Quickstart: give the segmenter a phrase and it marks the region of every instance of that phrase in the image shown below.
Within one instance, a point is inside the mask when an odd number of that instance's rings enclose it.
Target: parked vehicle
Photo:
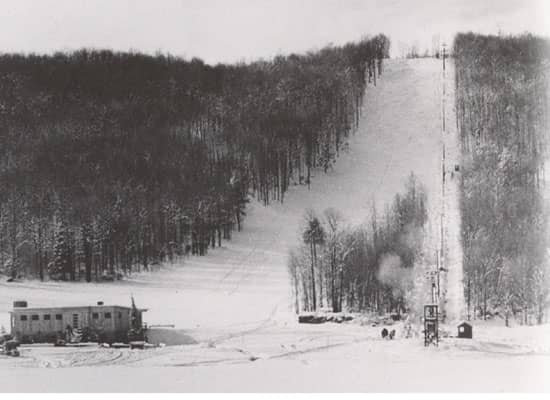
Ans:
[[[4,335],[0,336],[0,355],[4,355],[9,356],[16,357],[20,355],[18,348],[20,343],[8,334]]]

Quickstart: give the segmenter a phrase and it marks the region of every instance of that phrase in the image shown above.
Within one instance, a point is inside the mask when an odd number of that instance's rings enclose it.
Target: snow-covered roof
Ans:
[[[115,308],[120,309],[131,310],[131,307],[126,306],[112,305],[92,305],[90,306],[61,306],[39,307],[14,307],[12,313],[20,313],[54,311],[62,312],[65,311],[88,310],[92,309],[95,310],[110,308]],[[145,313],[148,309],[142,309],[138,308],[138,310]]]

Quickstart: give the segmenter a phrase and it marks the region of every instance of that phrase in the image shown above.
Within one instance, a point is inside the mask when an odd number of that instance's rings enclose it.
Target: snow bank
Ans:
[[[149,343],[156,344],[160,344],[162,343],[169,346],[178,345],[182,345],[197,344],[198,342],[185,331],[180,329],[160,328],[151,328],[147,330],[147,338]]]

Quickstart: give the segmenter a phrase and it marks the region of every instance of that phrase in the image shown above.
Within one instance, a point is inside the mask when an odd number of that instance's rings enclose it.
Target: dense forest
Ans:
[[[317,310],[323,308],[338,312],[343,310],[387,312],[403,312],[415,306],[414,292],[416,281],[414,270],[415,265],[423,262],[423,249],[427,216],[427,195],[423,186],[412,173],[407,182],[405,193],[396,195],[390,207],[380,216],[373,205],[370,224],[350,228],[336,209],[326,209],[321,217],[312,210],[306,212],[302,229],[302,244],[291,251],[288,265],[292,281],[296,312]]]
[[[529,35],[511,37],[470,34],[459,34],[455,39],[453,49],[455,59],[457,123],[461,140],[464,162],[461,195],[465,280],[465,292],[469,314],[476,318],[499,312],[507,318],[516,314],[521,315],[524,324],[534,317],[538,323],[542,322],[549,299],[550,281],[548,240],[549,200],[543,193],[548,189],[548,178],[543,172],[548,169],[548,146],[550,131],[549,75],[550,71],[550,41]]]
[[[389,54],[389,39],[382,35],[340,47],[330,47],[304,55],[279,56],[270,61],[260,61],[248,64],[210,66],[197,59],[187,61],[176,57],[83,50],[68,54],[40,55],[0,54],[0,251],[0,270],[14,279],[21,276],[68,280],[109,280],[187,253],[202,255],[231,236],[233,229],[240,229],[250,193],[265,203],[284,200],[285,191],[293,184],[309,184],[313,167],[328,170],[358,122],[365,87],[382,73],[382,61]]]

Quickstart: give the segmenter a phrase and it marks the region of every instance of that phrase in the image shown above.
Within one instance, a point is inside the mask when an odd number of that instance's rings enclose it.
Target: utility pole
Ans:
[[[445,67],[446,51],[446,44],[444,41],[442,44],[442,54],[443,66],[444,76],[445,74]]]
[[[446,272],[449,270],[445,267],[446,257],[446,243],[445,236],[446,232],[445,227],[446,222],[445,218],[446,204],[445,206],[446,184],[446,150],[445,146],[446,132],[446,114],[445,110],[446,104],[445,62],[447,55],[445,43],[442,43],[442,55],[443,67],[441,83],[442,87],[441,108],[442,106],[441,117],[442,122],[441,129],[441,200],[440,229],[440,237],[438,249],[436,249],[436,264],[434,268],[427,272],[427,276],[430,281],[432,305],[425,305],[425,318],[427,311],[433,311],[436,316],[435,321],[429,322],[425,322],[425,334],[428,335],[429,327],[433,332],[433,328],[437,329],[437,321],[440,316],[444,318],[445,314],[444,309],[444,299],[441,305],[441,298],[445,296],[445,290],[441,291],[441,272]],[[428,326],[431,322],[434,326]],[[429,339],[425,339],[427,344]],[[437,335],[435,337],[437,343]],[[441,308],[441,313],[438,312]]]
[[[440,247],[438,256],[437,275],[437,285],[438,303],[441,298],[441,293],[440,286],[441,282],[440,273],[446,270],[445,266],[446,256],[445,226],[446,222],[445,216],[446,208],[445,200],[446,192],[446,148],[445,144],[446,122],[446,98],[445,63],[447,54],[446,51],[446,45],[444,41],[442,44],[442,63],[443,68],[442,75],[442,111],[441,115],[442,119],[441,144],[442,144],[441,167],[441,197],[440,238]],[[444,310],[441,310],[443,314],[444,316]]]

